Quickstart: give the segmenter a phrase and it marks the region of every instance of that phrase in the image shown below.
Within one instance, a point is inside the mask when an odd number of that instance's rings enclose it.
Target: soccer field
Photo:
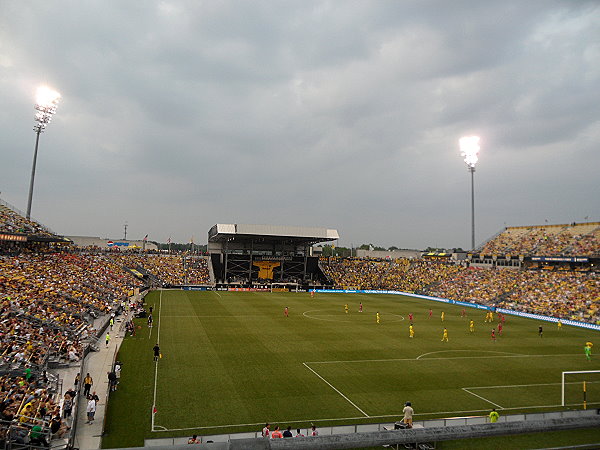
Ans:
[[[150,330],[141,318],[136,336],[125,338],[118,357],[124,363],[119,388],[111,397],[104,446],[140,445],[143,438],[258,430],[265,421],[298,427],[396,421],[406,401],[411,401],[418,420],[426,418],[484,414],[493,408],[509,413],[561,409],[561,371],[600,370],[600,358],[587,361],[582,350],[586,341],[599,342],[598,332],[564,326],[559,331],[555,324],[508,316],[502,333],[494,343],[489,334],[494,324],[484,323],[484,311],[468,308],[462,318],[462,307],[408,297],[391,295],[337,294],[273,293],[163,290],[147,295],[146,304],[154,306],[154,327]],[[573,377],[567,387],[566,403],[573,408],[582,408],[582,378]],[[600,404],[600,375],[586,377],[588,402]],[[153,363],[152,348],[158,341],[163,355],[157,364]],[[409,314],[413,314],[415,337],[409,338]],[[449,342],[442,342],[442,328],[447,327]],[[469,320],[475,321],[475,332],[469,332]],[[538,325],[545,327],[542,339],[538,335]],[[376,324],[376,312],[380,312],[381,322]],[[289,309],[289,317],[283,316],[286,305]]]

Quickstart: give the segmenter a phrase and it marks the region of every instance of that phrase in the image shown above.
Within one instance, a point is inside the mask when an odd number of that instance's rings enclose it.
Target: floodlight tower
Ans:
[[[480,147],[479,143],[480,139],[478,136],[469,136],[463,137],[459,140],[460,151],[471,175],[471,223],[472,227],[471,240],[471,250],[474,250],[475,246],[475,226],[474,203],[474,178],[475,168],[478,158]]]
[[[36,124],[33,129],[36,134],[36,140],[31,175],[30,183],[26,216],[29,220],[31,211],[33,192],[39,141],[40,134],[44,131],[46,127],[50,122],[54,114],[55,114],[58,103],[61,97],[59,93],[45,86],[37,88],[36,102],[34,107],[36,111],[35,118]]]

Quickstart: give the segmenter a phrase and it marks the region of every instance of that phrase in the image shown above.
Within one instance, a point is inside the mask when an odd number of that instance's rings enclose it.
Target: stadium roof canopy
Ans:
[[[270,242],[283,241],[299,244],[312,244],[321,242],[332,241],[339,239],[339,235],[337,230],[318,227],[309,227],[264,225],[232,224],[216,224],[209,230],[208,237],[208,242],[219,242],[237,240],[261,240],[265,242],[272,241]]]

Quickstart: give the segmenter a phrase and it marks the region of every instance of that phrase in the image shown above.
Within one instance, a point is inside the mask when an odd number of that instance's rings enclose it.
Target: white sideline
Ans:
[[[155,411],[156,407],[157,385],[157,379],[158,363],[158,359],[155,363],[154,389],[153,392],[153,402],[151,416],[151,431],[155,431]],[[157,346],[160,342],[160,323],[162,308],[162,295],[163,291],[161,288],[159,298],[159,311],[158,315],[157,336]],[[159,427],[164,428],[165,427]]]
[[[164,428],[160,430],[156,429],[151,432],[200,430],[207,429],[232,428],[234,427],[264,426],[265,421],[256,423],[236,424],[220,425],[197,427],[178,428],[168,429]],[[365,419],[362,415],[356,417],[324,418],[293,420],[276,420],[275,423],[306,423],[339,421],[343,421]],[[413,415],[416,416],[453,415],[459,414],[476,413],[489,413],[489,407],[488,409],[472,410],[446,411],[421,413]],[[544,405],[542,406],[514,407],[503,408],[504,411],[517,410],[533,409],[556,408],[562,405]],[[398,418],[402,416],[401,412],[394,414],[369,416],[370,419],[375,419]],[[588,406],[596,405],[600,405],[600,401],[593,403],[588,403]],[[581,406],[581,403],[575,403],[564,406]]]

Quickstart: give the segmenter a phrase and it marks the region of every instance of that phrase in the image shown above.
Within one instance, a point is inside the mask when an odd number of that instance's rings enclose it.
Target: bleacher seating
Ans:
[[[86,343],[95,337],[96,331],[93,327],[93,319],[112,310],[126,298],[127,294],[138,282],[119,267],[101,255],[84,255],[64,253],[35,253],[23,252],[17,256],[0,256],[0,354],[0,389],[2,393],[0,417],[0,435],[4,436],[9,427],[14,439],[23,439],[35,424],[42,424],[43,434],[49,435],[49,417],[61,416],[56,379],[47,370],[51,358],[68,363],[80,360]]]
[[[600,256],[600,223],[586,223],[574,224],[521,227],[509,227],[493,239],[489,241],[481,248],[480,253],[487,255],[497,254],[502,255],[506,254],[534,256]]]
[[[15,210],[0,200],[0,233],[12,233],[28,235],[47,236],[55,236],[52,232],[42,225],[32,220],[26,218]]]
[[[210,278],[208,264],[206,258],[186,255],[165,255],[145,253],[117,253],[113,252],[106,255],[116,264],[123,267],[134,269],[140,267],[160,280],[163,285],[181,285],[186,284],[195,285],[206,284],[210,282]]]

